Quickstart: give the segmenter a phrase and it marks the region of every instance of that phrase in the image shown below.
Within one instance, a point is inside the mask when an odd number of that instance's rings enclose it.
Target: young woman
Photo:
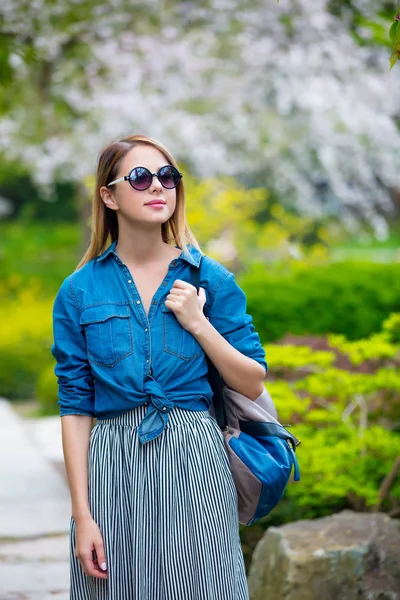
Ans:
[[[209,356],[229,386],[255,400],[261,393],[268,364],[251,316],[246,313],[246,298],[231,272],[215,259],[203,256],[199,296],[190,282],[190,268],[198,268],[201,250],[185,219],[184,184],[175,159],[161,143],[140,134],[111,143],[100,153],[93,207],[92,238],[89,248],[74,272],[63,281],[55,300],[53,310],[55,373],[58,379],[63,448],[72,502],[70,559],[71,563],[71,600],[246,600],[248,593],[238,527],[237,496],[220,429],[208,410],[212,399],[205,354]]]

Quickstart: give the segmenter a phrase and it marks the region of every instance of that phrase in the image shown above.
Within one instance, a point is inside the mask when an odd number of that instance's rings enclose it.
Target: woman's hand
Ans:
[[[85,574],[91,576],[104,579],[108,578],[104,547],[102,535],[96,522],[91,518],[75,521],[76,529],[76,540],[75,555],[80,561]],[[92,555],[95,550],[95,556]]]
[[[206,301],[206,296],[204,288],[199,287],[199,295],[197,295],[197,290],[193,285],[177,278],[174,282],[165,302],[166,307],[170,309],[175,315],[183,328],[190,332],[198,328],[199,324],[205,317],[203,310],[204,305]]]

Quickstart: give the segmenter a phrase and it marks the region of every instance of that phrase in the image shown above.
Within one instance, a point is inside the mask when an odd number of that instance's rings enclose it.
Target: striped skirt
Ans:
[[[237,495],[224,446],[223,436],[214,418],[206,411],[188,411],[175,406],[169,414],[169,423],[161,435],[144,445],[139,442],[137,429],[147,407],[141,406],[126,414],[97,422],[91,432],[89,454],[89,499],[92,515],[103,535],[108,573],[108,579],[103,580],[86,575],[75,555],[75,523],[71,517],[70,542],[71,600],[249,600],[242,549],[240,541],[237,505]]]

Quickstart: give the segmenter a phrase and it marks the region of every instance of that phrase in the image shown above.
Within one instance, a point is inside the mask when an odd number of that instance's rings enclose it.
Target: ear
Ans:
[[[99,191],[101,197],[105,205],[109,208],[113,210],[118,210],[119,208],[111,191],[106,186],[102,186]]]

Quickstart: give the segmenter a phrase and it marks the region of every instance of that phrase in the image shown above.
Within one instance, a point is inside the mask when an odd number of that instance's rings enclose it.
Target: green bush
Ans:
[[[248,302],[248,312],[253,316],[255,325],[263,342],[275,341],[288,333],[299,335],[335,333],[345,335],[350,341],[366,337],[380,330],[383,321],[392,312],[400,312],[400,264],[383,264],[352,262],[344,262],[312,267],[302,264],[292,267],[288,270],[274,266],[255,265],[247,272],[238,277],[238,282],[245,290]]]
[[[370,510],[378,503],[380,486],[400,453],[400,403],[400,346],[385,341],[385,333],[379,333],[369,338],[350,343],[342,336],[328,337],[340,352],[351,357],[358,370],[347,370],[337,367],[329,352],[322,353],[322,361],[312,361],[310,352],[308,359],[304,346],[267,345],[272,367],[266,385],[275,403],[280,421],[292,424],[294,433],[302,442],[297,451],[302,474],[300,483],[290,485],[283,500],[268,518],[266,522],[283,522],[287,519],[312,518],[332,513],[345,507],[357,510]],[[389,512],[400,503],[400,481],[396,481],[381,506]],[[375,358],[374,367],[368,372],[362,372],[362,362]],[[280,379],[282,369],[291,370],[291,376],[286,382]],[[392,314],[389,323],[397,323],[397,314]],[[298,369],[307,365],[309,372],[305,375]],[[286,347],[290,356],[289,362],[283,351]],[[385,361],[389,358],[394,360],[389,366]],[[388,321],[384,321],[385,331],[388,327]]]
[[[399,354],[399,347],[390,341],[390,337],[388,333],[384,332],[371,335],[370,337],[362,340],[353,341],[349,341],[342,335],[328,335],[329,345],[333,348],[337,348],[342,354],[346,355],[352,364],[356,366],[361,364],[367,360],[382,359],[382,358],[393,359]]]
[[[2,300],[2,310],[0,314],[0,363],[2,367],[0,371],[0,396],[4,396],[12,400],[17,399],[35,398],[35,387],[38,374],[51,357],[50,350],[52,342],[52,331],[51,320],[52,300],[38,300],[35,296],[35,290],[27,288],[19,294],[16,301]]]
[[[389,341],[395,344],[400,344],[400,313],[396,313],[389,315],[388,319],[383,322],[382,327],[384,333]]]
[[[19,221],[10,222],[0,222],[0,298],[16,299],[19,293],[28,288],[35,288],[35,298],[54,296],[64,278],[74,270],[81,256],[80,249],[80,239],[81,229],[79,224],[53,224],[50,228],[40,223]]]
[[[36,397],[39,403],[39,413],[42,415],[50,415],[59,414],[59,408],[57,403],[58,399],[58,390],[57,379],[54,373],[55,362],[52,362],[42,369],[39,374],[36,384]]]
[[[337,423],[333,425],[317,428],[309,424],[296,425],[294,432],[303,441],[297,451],[301,470],[301,481],[289,485],[284,499],[271,514],[270,521],[284,522],[290,514],[290,520],[321,517],[338,511],[344,508],[349,508],[360,511],[371,510],[378,501],[379,488],[383,480],[390,471],[400,451],[400,438],[398,434],[377,426],[370,427],[361,436],[358,430]],[[392,504],[400,502],[400,482],[398,481],[391,489],[389,498],[385,502],[383,507],[392,508]]]

